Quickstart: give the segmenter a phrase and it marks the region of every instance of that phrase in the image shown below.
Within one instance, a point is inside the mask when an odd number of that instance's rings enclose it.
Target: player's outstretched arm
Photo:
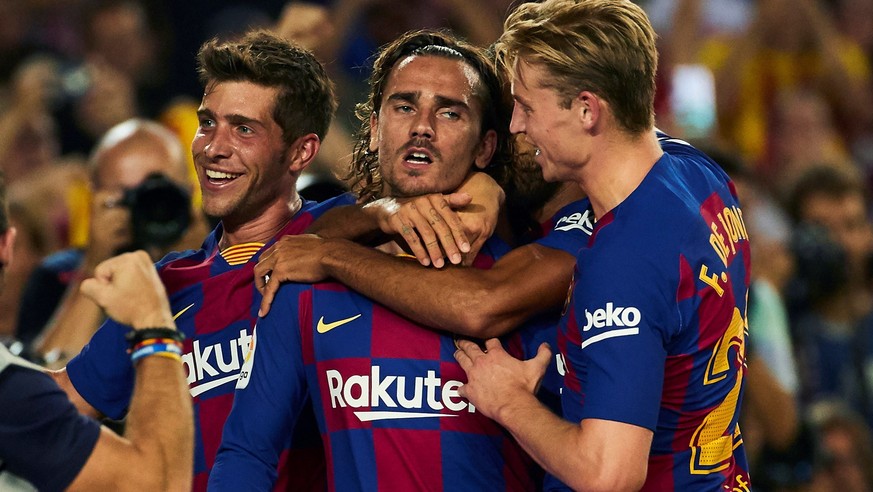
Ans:
[[[236,387],[232,409],[225,422],[217,455],[209,479],[208,490],[216,492],[250,490],[254,491],[271,490],[277,477],[277,467],[282,453],[301,413],[310,400],[299,330],[294,326],[289,326],[289,320],[298,320],[299,310],[296,302],[301,290],[289,291],[293,286],[286,286],[282,299],[269,317],[259,319],[251,338],[251,348],[243,363]]]
[[[468,381],[459,390],[459,394],[476,406],[477,410],[496,421],[511,432],[524,449],[545,469],[575,490],[598,491],[625,491],[638,490],[644,483],[647,470],[648,455],[653,433],[648,429],[620,422],[597,419],[585,419],[579,425],[568,422],[553,413],[534,396],[534,392],[552,358],[551,352],[544,343],[533,359],[521,361],[508,354],[497,339],[489,339],[483,351],[477,344],[467,340],[460,340],[454,356],[466,373]]]
[[[149,338],[156,348],[153,355],[138,355],[135,348],[132,356],[136,370],[136,380],[124,438],[103,427],[91,456],[68,490],[190,490],[192,481],[194,436],[192,408],[180,356],[181,348]],[[103,308],[109,316],[138,330],[157,328],[165,330],[168,337],[176,331],[164,288],[148,255],[140,251],[112,258],[100,264],[95,271],[95,277],[82,282],[82,292]]]
[[[399,313],[425,325],[473,337],[486,338],[504,334],[534,314],[547,309],[560,307],[565,299],[576,259],[568,253],[535,244],[527,245],[511,251],[487,270],[468,268],[426,269],[414,263],[344,240],[326,239],[310,236],[285,236],[263,255],[255,270],[257,287],[264,294],[260,315],[266,314],[281,281],[316,282],[331,277]],[[264,282],[267,274],[270,282]]]

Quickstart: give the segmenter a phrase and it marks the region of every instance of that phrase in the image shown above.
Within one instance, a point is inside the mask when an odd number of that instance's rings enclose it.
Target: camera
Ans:
[[[807,306],[828,298],[845,286],[849,276],[845,251],[823,225],[802,222],[796,225],[792,235],[791,250],[795,260],[796,273],[786,294],[790,309],[796,312],[802,310]]]
[[[134,249],[157,247],[161,248],[170,246],[178,241],[183,235],[191,222],[191,197],[189,192],[160,173],[152,173],[140,185],[125,192],[120,203],[131,211],[132,245]]]

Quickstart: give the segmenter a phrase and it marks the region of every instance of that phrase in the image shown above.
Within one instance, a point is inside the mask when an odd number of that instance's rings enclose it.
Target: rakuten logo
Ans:
[[[592,313],[585,309],[586,322],[582,329],[583,333],[589,331],[593,328],[601,329],[605,328],[620,327],[620,329],[612,329],[584,339],[580,347],[583,348],[592,344],[608,338],[623,336],[635,335],[639,333],[639,325],[642,316],[638,308],[632,307],[614,307],[613,302],[608,302],[605,308],[596,309]]]
[[[200,340],[194,340],[192,347],[192,351],[183,355],[182,360],[186,367],[190,394],[195,397],[209,390],[237,380],[240,368],[250,345],[251,337],[245,330],[240,330],[238,338],[201,347]],[[206,382],[198,384],[197,383],[206,379],[211,379]]]
[[[449,380],[443,383],[434,370],[428,371],[425,377],[418,376],[413,378],[392,375],[381,377],[381,366],[371,366],[371,373],[367,375],[355,375],[345,378],[338,370],[326,370],[325,375],[332,408],[370,408],[379,406],[421,411],[417,412],[403,411],[381,411],[375,410],[354,412],[361,422],[380,420],[439,417],[456,417],[457,415],[440,413],[444,408],[456,412],[466,411],[470,413],[475,412],[475,407],[458,395],[458,388],[464,384],[456,380]]]

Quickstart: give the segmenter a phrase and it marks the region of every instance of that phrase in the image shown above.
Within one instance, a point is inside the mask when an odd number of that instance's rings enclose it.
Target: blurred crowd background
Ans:
[[[752,288],[750,295],[748,365],[742,423],[757,490],[873,491],[873,229],[870,194],[873,170],[873,0],[640,0],[659,34],[660,58],[656,120],[659,127],[704,149],[734,177],[743,206],[743,217],[753,248]],[[81,265],[46,270],[46,262],[62,251],[82,251],[102,240],[94,216],[98,182],[90,169],[92,148],[108,129],[133,117],[154,120],[168,127],[187,148],[197,127],[196,109],[202,92],[195,73],[195,54],[203,40],[231,37],[253,27],[269,28],[312,49],[327,66],[339,90],[341,106],[316,165],[300,184],[304,197],[320,200],[344,189],[334,175],[346,168],[356,122],[353,105],[363,99],[371,53],[404,31],[424,27],[448,27],[485,47],[498,37],[512,0],[325,0],[312,2],[203,0],[0,0],[0,165],[9,188],[11,221],[18,230],[16,253],[0,303],[0,338],[26,353],[49,354],[44,344],[66,286],[74,282]],[[44,300],[50,283],[52,302],[26,303],[27,295]],[[196,180],[189,160],[189,181]]]

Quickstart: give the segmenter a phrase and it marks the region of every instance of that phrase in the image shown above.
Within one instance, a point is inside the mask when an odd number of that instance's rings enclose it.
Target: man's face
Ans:
[[[208,215],[238,223],[251,220],[278,203],[288,203],[295,181],[286,162],[287,147],[282,138],[282,130],[272,117],[278,89],[247,82],[232,81],[209,84],[198,111],[199,127],[192,143],[192,151],[203,198],[203,208]]]
[[[94,171],[92,176],[91,245],[97,248],[109,248],[113,251],[130,246],[133,238],[131,227],[131,210],[127,207],[117,207],[108,204],[113,203],[118,204],[124,196],[125,192],[139,186],[150,174],[158,173],[163,175],[185,190],[192,191],[192,185],[188,176],[188,169],[181,146],[172,136],[160,135],[144,131],[137,131],[107,145],[97,152],[93,160]]]
[[[463,61],[436,56],[421,55],[408,57],[398,62],[388,77],[378,114],[371,117],[372,128],[370,150],[378,150],[381,173],[387,187],[387,195],[403,197],[453,190],[459,186],[473,165],[483,169],[491,159],[497,134],[492,130],[481,136],[482,105],[474,94],[481,82],[475,70]]]
[[[859,271],[863,270],[870,255],[873,250],[873,227],[867,217],[864,200],[859,194],[850,194],[843,197],[833,197],[821,194],[811,196],[807,199],[802,211],[803,219],[809,222],[818,224],[828,229],[835,239],[845,250],[851,263],[850,268]]]
[[[548,181],[565,181],[569,179],[568,171],[575,162],[585,159],[578,146],[579,140],[584,136],[579,119],[575,117],[576,100],[569,109],[561,107],[561,98],[554,90],[542,87],[540,82],[547,75],[541,68],[519,61],[512,82],[512,93],[515,102],[509,131],[515,134],[524,134],[527,142],[537,150],[536,162],[541,166],[544,178]]]
[[[143,138],[135,140],[128,140],[113,148],[106,150],[99,155],[94,176],[94,186],[96,191],[109,192],[116,198],[120,198],[124,191],[137,187],[151,174],[156,173],[162,174],[187,190],[191,187],[187,173],[187,164],[182,160],[182,156],[174,149],[168,149],[168,144],[157,137],[151,138]]]

